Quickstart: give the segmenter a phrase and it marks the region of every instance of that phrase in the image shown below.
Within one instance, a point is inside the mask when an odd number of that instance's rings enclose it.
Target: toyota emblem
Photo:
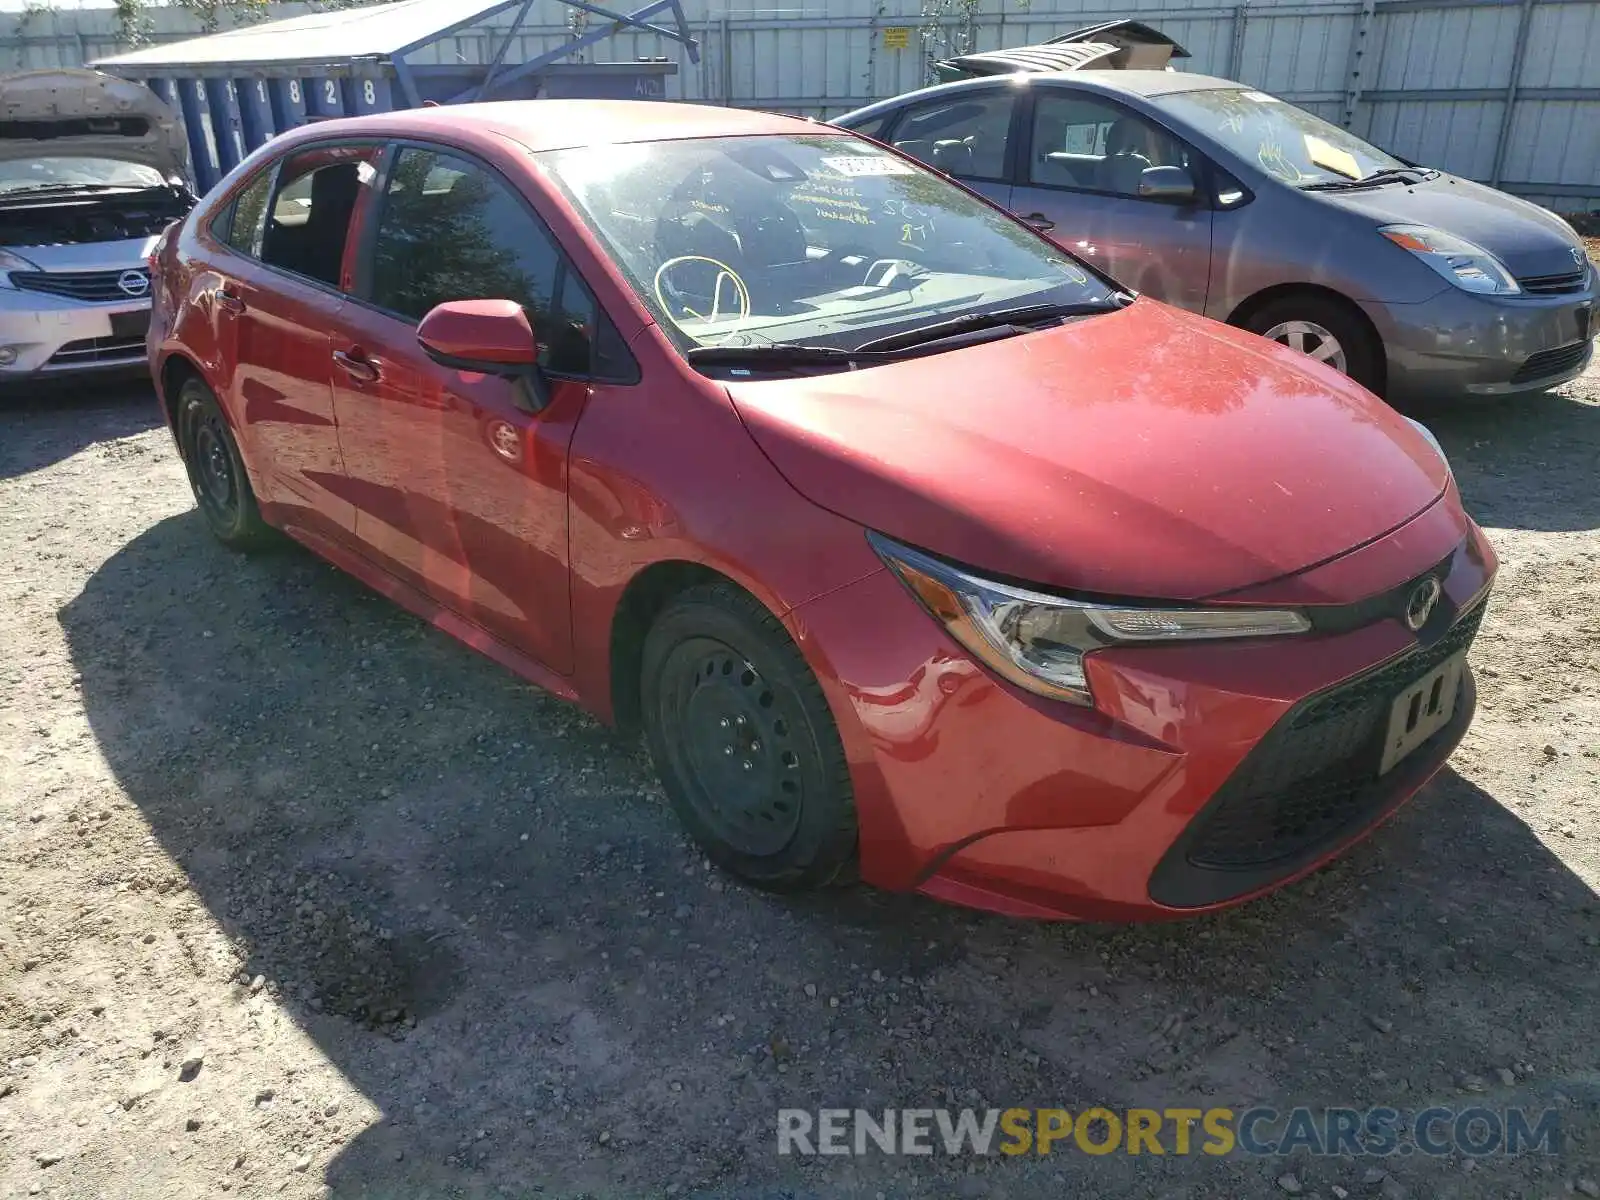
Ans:
[[[144,272],[136,270],[128,270],[121,273],[117,280],[117,286],[122,292],[131,297],[142,297],[148,292],[150,284],[148,276]]]
[[[1437,579],[1430,576],[1415,587],[1411,592],[1406,602],[1405,619],[1407,626],[1413,631],[1419,631],[1427,622],[1441,594],[1441,588]]]

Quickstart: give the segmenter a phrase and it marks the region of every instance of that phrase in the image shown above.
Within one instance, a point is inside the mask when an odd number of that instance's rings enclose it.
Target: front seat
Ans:
[[[1132,118],[1124,117],[1114,122],[1107,134],[1107,152],[1098,173],[1098,183],[1100,190],[1128,196],[1137,196],[1143,171],[1154,165],[1146,153],[1147,129],[1142,123]]]
[[[932,165],[938,170],[953,176],[973,175],[975,156],[972,146],[965,139],[942,139],[934,142],[932,149]]]

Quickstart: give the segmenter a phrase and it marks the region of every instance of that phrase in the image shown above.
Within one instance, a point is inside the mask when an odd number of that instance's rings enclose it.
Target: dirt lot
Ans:
[[[681,840],[640,752],[297,551],[242,560],[210,542],[147,394],[137,390],[7,404],[0,430],[0,1196],[313,1196],[1172,1197],[1360,1196],[1474,1198],[1600,1195],[1600,487],[1600,370],[1555,395],[1434,417],[1467,497],[1504,559],[1496,601],[1475,653],[1483,708],[1466,745],[1430,789],[1354,855],[1289,892],[1221,917],[1162,927],[1047,926],[990,919],[864,889],[790,903],[725,884]],[[774,1117],[779,1106],[1173,1105],[1554,1106],[1566,1132],[1560,1157],[1332,1159],[1088,1157],[1070,1149],[1044,1158],[779,1158]]]

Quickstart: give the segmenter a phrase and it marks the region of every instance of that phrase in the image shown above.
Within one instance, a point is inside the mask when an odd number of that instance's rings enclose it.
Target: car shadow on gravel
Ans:
[[[0,480],[19,477],[67,458],[93,443],[130,437],[161,425],[163,418],[148,379],[59,381],[0,387]]]
[[[1283,1165],[1237,1157],[779,1158],[774,1131],[779,1107],[1309,1105],[1558,1105],[1569,1122],[1594,1122],[1593,1032],[1600,1026],[1596,896],[1509,810],[1450,770],[1380,833],[1340,863],[1279,895],[1216,918],[1124,928],[1017,923],[860,888],[785,900],[726,883],[682,839],[640,751],[294,549],[246,560],[218,548],[192,511],[160,522],[111,557],[60,612],[94,737],[119,781],[246,961],[234,999],[256,973],[337,1068],[384,1113],[333,1158],[326,1181],[336,1196],[544,1195],[959,1196],[1104,1195],[1272,1195]],[[1527,1164],[1486,1159],[1480,1195],[1520,1193]],[[1304,1186],[1360,1179],[1360,1165],[1296,1161]],[[1392,1169],[1419,1182],[1460,1165],[1417,1160]],[[106,865],[119,883],[152,887],[137,863]],[[292,1098],[296,1080],[255,1080]]]
[[[1468,509],[1484,526],[1549,531],[1573,531],[1600,528],[1600,489],[1594,485],[1600,457],[1600,404],[1583,402],[1562,392],[1542,392],[1531,397],[1443,406],[1418,416],[1435,432],[1450,459]]]

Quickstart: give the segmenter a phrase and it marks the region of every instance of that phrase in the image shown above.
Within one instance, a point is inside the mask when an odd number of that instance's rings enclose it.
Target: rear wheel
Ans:
[[[275,532],[263,521],[235,440],[213,392],[198,378],[190,377],[181,385],[176,404],[179,446],[199,509],[215,537],[229,547],[243,552],[268,547],[275,539]]]
[[[850,875],[858,840],[854,804],[843,746],[819,685],[780,623],[763,606],[731,585],[719,583],[692,587],[668,605],[646,636],[641,675],[641,709],[649,747],[677,816],[713,862],[754,885],[775,890],[813,889]]]
[[[1347,305],[1327,296],[1307,292],[1278,297],[1252,312],[1241,324],[1249,330],[1332,367],[1373,391],[1381,393],[1383,385],[1382,346],[1376,336],[1360,315]]]

